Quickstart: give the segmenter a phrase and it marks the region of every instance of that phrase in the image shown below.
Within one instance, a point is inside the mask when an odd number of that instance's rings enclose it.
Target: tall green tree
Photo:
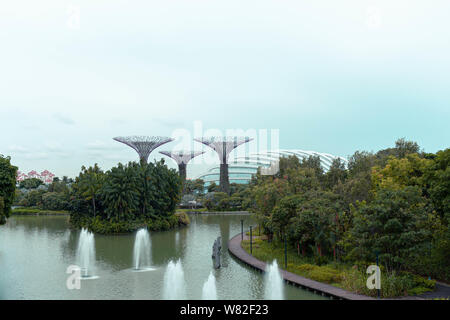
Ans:
[[[346,180],[348,175],[344,161],[339,158],[335,158],[332,162],[332,163],[328,171],[325,175],[325,187],[330,190],[339,183],[344,183]]]
[[[90,201],[92,205],[93,212],[94,218],[96,215],[96,201],[99,196],[101,188],[102,188],[105,175],[96,163],[93,167],[85,168],[87,167],[83,166],[80,175],[76,178],[75,187],[81,195],[85,201]],[[64,177],[62,182],[65,185],[69,178]],[[54,182],[55,184],[59,182]]]
[[[18,168],[12,165],[9,157],[5,157],[2,155],[0,155],[0,196],[2,204],[2,209],[0,212],[0,224],[5,224],[6,220],[10,215],[11,211],[11,207],[14,201],[16,185],[16,180],[17,172]]]
[[[139,204],[139,194],[136,187],[139,181],[132,166],[129,166],[119,163],[118,166],[113,168],[107,172],[106,182],[102,189],[102,195],[105,205],[108,217],[108,218],[113,217],[119,220],[126,220],[127,218],[131,218],[138,208]]]
[[[450,148],[437,152],[437,153],[432,164],[425,173],[424,182],[427,187],[428,192],[435,208],[445,220],[448,225],[450,221],[445,218],[445,213],[450,214]]]
[[[42,180],[35,178],[28,178],[30,179],[25,179],[19,183],[19,187],[21,188],[30,189],[34,189],[39,187],[39,186],[44,184]]]
[[[429,217],[427,209],[427,201],[423,198],[420,188],[409,186],[399,190],[381,189],[377,194],[373,201],[369,203],[361,202],[354,210],[354,226],[351,232],[352,239],[349,245],[352,249],[348,256],[353,260],[374,261],[378,250],[381,263],[390,271],[408,269],[408,264],[423,254],[423,250],[432,238],[433,230],[428,229]]]

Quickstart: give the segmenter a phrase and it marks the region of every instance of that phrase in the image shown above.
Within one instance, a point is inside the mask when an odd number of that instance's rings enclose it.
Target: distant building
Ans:
[[[42,171],[44,172],[38,173],[37,171],[33,170],[26,174],[20,171],[18,171],[16,181],[20,182],[26,179],[36,178],[42,181],[46,184],[49,184],[53,182],[53,179],[56,175],[47,170]]]
[[[274,168],[279,160],[279,158],[286,157],[293,155],[297,156],[301,160],[310,156],[319,156],[321,161],[322,168],[326,171],[328,171],[334,159],[339,158],[347,165],[347,160],[344,158],[325,153],[321,153],[313,151],[307,151],[296,149],[294,150],[284,150],[270,151],[252,154],[245,157],[237,157],[234,162],[229,162],[229,175],[230,183],[235,183],[244,184],[250,182],[252,175],[256,174],[259,167],[261,167],[264,171],[269,173],[274,170]],[[220,178],[220,166],[215,166],[196,178],[204,180],[206,186],[214,182],[214,183],[219,184]]]

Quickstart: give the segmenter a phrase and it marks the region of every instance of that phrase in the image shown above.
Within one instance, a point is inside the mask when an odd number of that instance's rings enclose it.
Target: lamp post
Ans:
[[[250,252],[252,255],[252,226],[250,226]]]
[[[241,220],[241,240],[242,242],[244,237],[244,233],[243,222],[245,221]]]

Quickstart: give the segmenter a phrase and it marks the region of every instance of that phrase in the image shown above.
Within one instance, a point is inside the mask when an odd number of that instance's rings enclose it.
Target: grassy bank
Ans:
[[[69,215],[69,211],[59,210],[60,211],[50,210],[34,209],[30,208],[17,208],[12,210],[12,214],[15,215]]]
[[[205,212],[206,214],[207,210],[206,208],[199,208],[197,209],[177,209],[176,212],[179,213],[183,213],[181,212],[187,213],[194,212],[198,213],[196,212],[203,212],[201,213]]]
[[[366,287],[366,283],[368,276],[366,272],[367,265],[349,265],[337,262],[326,262],[322,259],[302,256],[297,250],[288,247],[287,271],[310,279],[335,286],[356,293],[374,297],[378,296],[376,290],[370,290]],[[386,273],[382,267],[381,280],[381,298],[389,298],[421,294],[433,290],[435,286],[435,281],[426,279],[422,277],[405,272],[399,273]],[[280,268],[285,268],[284,244],[279,242],[274,241],[270,243],[258,237],[255,237],[252,245],[252,255],[258,259],[267,262],[277,261]],[[241,245],[250,254],[250,240],[244,240]]]

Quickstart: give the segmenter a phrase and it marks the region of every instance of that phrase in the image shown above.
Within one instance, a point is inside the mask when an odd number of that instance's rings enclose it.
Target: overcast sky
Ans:
[[[82,166],[97,163],[106,170],[117,163],[138,159],[133,150],[112,140],[117,135],[171,135],[175,132],[190,132],[194,138],[194,122],[201,123],[202,130],[253,129],[279,129],[280,147],[318,151],[346,157],[356,150],[377,150],[391,146],[399,136],[417,141],[425,151],[432,152],[449,147],[450,135],[450,1],[375,1],[225,0],[115,1],[16,0],[1,2],[0,12],[0,154],[9,155],[22,172],[47,169],[59,175],[76,176]],[[161,158],[156,151],[150,158]],[[187,147],[199,148],[198,143]]]

